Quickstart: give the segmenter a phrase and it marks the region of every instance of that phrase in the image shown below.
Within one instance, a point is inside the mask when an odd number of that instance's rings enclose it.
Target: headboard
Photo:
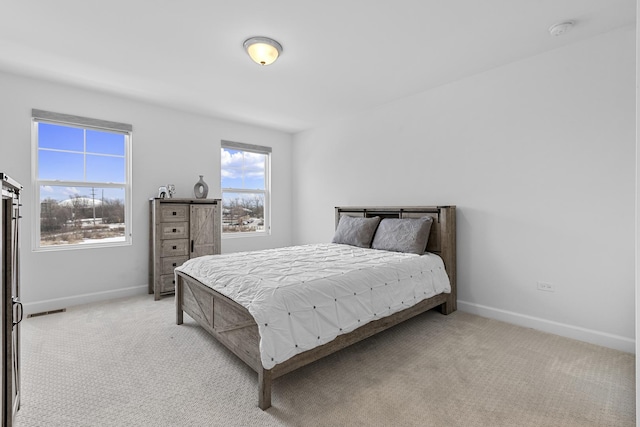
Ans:
[[[370,217],[379,216],[383,218],[420,218],[426,216],[431,216],[433,221],[427,246],[427,251],[438,255],[443,259],[451,284],[452,291],[445,310],[450,313],[456,309],[457,294],[456,281],[456,206],[411,206],[409,207],[335,207],[335,226],[337,227],[340,217],[346,215],[357,217]]]

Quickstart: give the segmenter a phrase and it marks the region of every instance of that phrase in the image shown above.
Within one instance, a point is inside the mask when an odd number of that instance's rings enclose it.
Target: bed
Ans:
[[[187,313],[203,328],[258,373],[258,406],[264,410],[271,407],[271,382],[277,378],[430,309],[437,308],[445,315],[456,310],[456,206],[416,206],[410,207],[335,207],[336,235],[332,243],[241,253],[209,256],[193,259],[176,269],[176,324],[183,324],[183,313]],[[416,224],[419,219],[421,228],[428,221],[426,252],[404,253],[393,248],[395,242],[383,239],[385,226],[402,222]],[[344,234],[345,224],[356,223],[373,229],[371,240],[353,243],[353,234]]]

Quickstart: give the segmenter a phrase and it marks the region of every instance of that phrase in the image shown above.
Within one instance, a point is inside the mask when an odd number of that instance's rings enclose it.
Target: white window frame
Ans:
[[[250,237],[267,236],[271,235],[271,204],[270,200],[271,188],[271,155],[272,151],[271,147],[221,140],[221,149],[228,149],[256,153],[265,155],[265,175],[264,179],[265,185],[265,190],[230,188],[221,188],[222,200],[222,208],[224,208],[224,193],[231,193],[254,194],[258,193],[264,195],[264,231],[230,232],[222,232],[222,238],[227,239]]]
[[[132,244],[132,151],[131,147],[132,137],[132,125],[46,111],[33,109],[32,114],[32,172],[33,194],[32,247],[34,251],[52,251],[99,248],[119,246],[128,246]],[[123,188],[125,193],[125,241],[111,242],[98,242],[86,244],[70,244],[41,246],[41,230],[40,217],[41,213],[40,188],[45,185],[89,188],[93,187],[106,188]],[[89,130],[113,132],[125,135],[125,183],[54,180],[42,180],[38,178],[39,167],[38,158],[39,154],[38,123],[46,123]]]

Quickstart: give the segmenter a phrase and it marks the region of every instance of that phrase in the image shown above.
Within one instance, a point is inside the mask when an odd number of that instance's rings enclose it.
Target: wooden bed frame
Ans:
[[[264,410],[271,406],[271,386],[272,380],[404,321],[414,316],[436,307],[444,314],[448,314],[456,310],[457,301],[456,282],[456,215],[455,206],[423,206],[421,207],[335,207],[336,227],[341,215],[364,217],[380,216],[384,218],[418,218],[428,215],[434,218],[427,247],[428,251],[439,255],[444,261],[445,267],[451,283],[451,293],[436,295],[400,312],[368,323],[349,333],[341,335],[330,342],[299,354],[267,370],[263,368],[260,357],[258,328],[253,318],[247,310],[239,304],[184,274],[177,272],[176,293],[176,324],[183,324],[183,312],[185,312],[214,337],[258,373],[259,393],[258,406]]]

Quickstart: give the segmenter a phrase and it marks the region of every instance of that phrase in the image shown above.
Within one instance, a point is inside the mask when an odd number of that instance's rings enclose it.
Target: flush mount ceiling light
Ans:
[[[248,54],[254,62],[260,65],[269,65],[276,61],[283,49],[281,44],[274,40],[266,37],[253,37],[246,40],[243,45]]]
[[[555,36],[559,36],[564,34],[569,31],[570,31],[574,24],[574,22],[572,21],[565,21],[567,22],[558,23],[551,26],[548,31],[551,35]]]

